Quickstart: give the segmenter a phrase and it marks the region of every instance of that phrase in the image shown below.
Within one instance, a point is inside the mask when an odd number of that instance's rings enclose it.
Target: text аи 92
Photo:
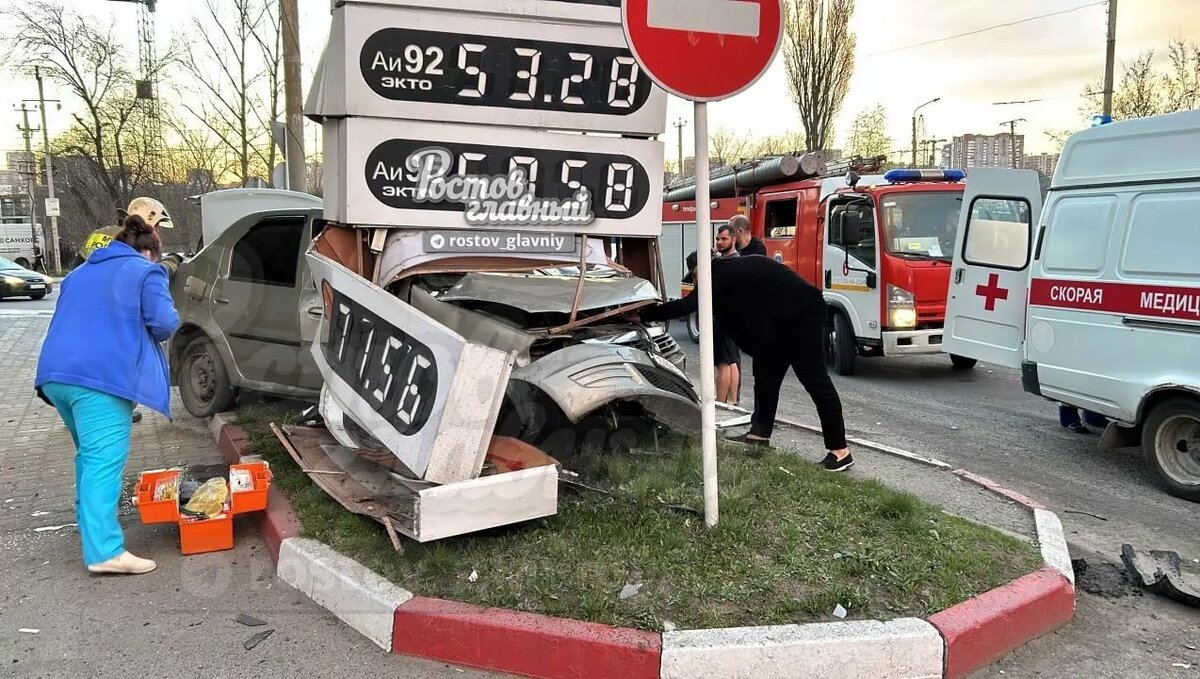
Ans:
[[[646,208],[650,190],[650,178],[643,165],[634,158],[623,155],[495,146],[482,144],[443,142],[403,139],[392,139],[379,144],[368,156],[365,168],[365,180],[372,194],[382,203],[392,208],[459,211],[463,209],[462,204],[449,201],[438,203],[413,201],[418,177],[405,169],[405,162],[412,153],[432,145],[447,149],[457,161],[457,175],[505,175],[517,167],[524,169],[537,197],[544,198],[569,199],[582,187],[590,192],[593,212],[598,219],[633,219]]]
[[[386,27],[371,35],[364,43],[360,55],[360,70],[368,86],[379,95],[391,100],[619,115],[629,115],[645,106],[654,85],[627,48],[575,44]]]
[[[332,316],[328,322],[328,335],[322,342],[325,359],[336,374],[344,381],[400,434],[407,436],[415,435],[426,425],[435,405],[438,385],[438,368],[435,357],[429,347],[398,329],[341,292],[332,290]]]

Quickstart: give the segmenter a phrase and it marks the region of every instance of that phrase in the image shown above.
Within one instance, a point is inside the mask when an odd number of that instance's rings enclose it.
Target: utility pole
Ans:
[[[34,71],[38,86],[38,100],[41,116],[45,161],[45,167],[49,200],[52,201],[56,198],[51,153],[49,141],[46,107],[47,100],[44,95],[43,79],[40,75],[40,68],[35,66]],[[49,215],[52,251],[52,259],[55,275],[60,275],[62,271],[61,264],[60,239],[58,225],[58,215]]]
[[[307,172],[304,147],[300,57],[297,0],[280,0],[280,12],[283,35],[283,49],[287,130],[287,148],[285,154],[290,190],[303,192],[307,190]]]
[[[1025,122],[1027,119],[1021,118],[1000,123],[1003,125],[1008,125],[1010,130],[1010,142],[1012,161],[1012,168],[1015,169],[1018,167],[1017,151],[1015,129],[1017,122]]]
[[[913,167],[917,167],[917,115],[920,110],[926,106],[941,101],[939,96],[919,106],[913,111],[912,120],[912,133],[911,162]]]
[[[33,159],[31,140],[35,128],[31,128],[29,120],[29,109],[23,101],[20,108],[23,118],[23,126],[18,126],[24,139],[26,153],[29,160],[27,166],[23,165],[22,173],[26,174],[26,184],[28,196],[32,239],[31,244],[36,256],[38,249],[37,225],[35,199],[36,164]],[[36,267],[36,261],[30,267]]]
[[[1108,0],[1108,23],[1107,36],[1105,81],[1103,99],[1103,114],[1111,117],[1114,83],[1115,56],[1117,9],[1117,0]]]
[[[677,163],[678,161],[677,173],[681,179],[684,173],[683,131],[686,122],[682,117],[673,124],[677,129],[678,140],[677,143]]]
[[[929,167],[933,168],[937,167],[936,157],[937,145],[946,142],[946,139],[933,139],[926,142],[930,145],[929,156]]]

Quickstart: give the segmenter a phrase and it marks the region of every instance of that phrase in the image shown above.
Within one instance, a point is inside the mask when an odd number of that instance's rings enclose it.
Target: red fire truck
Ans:
[[[834,176],[833,168],[813,170],[809,157],[779,156],[741,164],[711,178],[713,229],[742,213],[750,219],[753,233],[765,243],[769,256],[787,265],[823,291],[829,307],[827,362],[840,375],[853,375],[857,356],[896,356],[940,353],[953,250],[966,174],[958,170],[892,170],[883,174],[859,174],[877,170],[880,159],[848,163]],[[695,226],[694,184],[667,188],[663,210],[664,234],[678,227],[684,234]],[[951,354],[954,369],[973,369],[976,360]],[[680,261],[695,248],[683,247],[678,255]]]

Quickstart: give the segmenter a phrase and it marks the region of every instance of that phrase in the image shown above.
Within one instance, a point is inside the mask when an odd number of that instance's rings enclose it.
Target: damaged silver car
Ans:
[[[328,336],[318,339],[318,352],[324,351],[331,367],[337,358],[339,327],[353,323],[373,330],[386,324],[378,315],[386,296],[469,343],[510,355],[508,379],[502,380],[503,398],[492,429],[495,435],[519,439],[555,454],[584,445],[609,446],[646,435],[655,425],[687,430],[698,424],[698,393],[683,371],[685,356],[664,325],[644,325],[627,320],[623,312],[660,301],[659,287],[647,280],[659,272],[652,265],[644,278],[614,263],[601,248],[592,248],[582,277],[579,263],[570,266],[553,256],[514,255],[485,257],[432,256],[413,245],[414,235],[393,231],[377,254],[355,242],[361,232],[330,226],[314,246],[314,278],[325,288]],[[388,445],[370,432],[381,430],[372,396],[382,395],[352,383],[359,377],[370,382],[365,368],[347,380],[332,378],[344,388],[323,390],[321,412],[331,433],[347,448],[392,450],[404,463],[401,438]],[[338,285],[358,285],[361,292],[347,294],[356,301],[335,304],[329,284]],[[347,310],[347,321],[339,320],[339,309],[360,304],[374,309],[360,320]],[[365,289],[360,271],[378,270],[378,284]],[[355,360],[365,366],[375,359],[369,350]],[[630,259],[652,262],[657,260],[643,253]],[[411,469],[414,476],[428,478],[422,469]],[[388,328],[389,338],[405,334]]]

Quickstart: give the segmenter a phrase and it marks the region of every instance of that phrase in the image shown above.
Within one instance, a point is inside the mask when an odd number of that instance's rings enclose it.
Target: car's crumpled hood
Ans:
[[[438,298],[443,301],[475,301],[501,304],[532,313],[570,313],[578,282],[578,278],[535,274],[513,274],[475,272],[464,275],[456,285]],[[601,278],[589,277],[585,283],[579,309],[585,311],[660,299],[655,287],[645,279],[629,276]]]

